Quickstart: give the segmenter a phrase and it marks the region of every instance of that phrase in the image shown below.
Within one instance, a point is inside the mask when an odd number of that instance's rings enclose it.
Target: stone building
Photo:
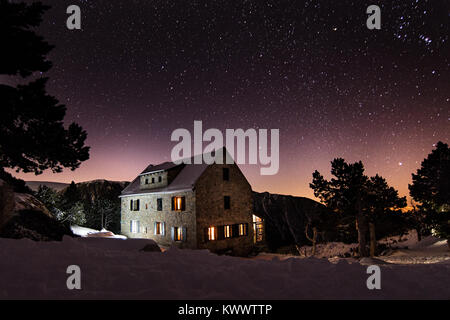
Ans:
[[[176,246],[181,248],[202,249],[208,248],[211,252],[221,253],[229,252],[235,255],[245,255],[250,252],[255,241],[263,237],[254,233],[257,228],[254,220],[259,218],[252,216],[252,191],[250,185],[236,164],[193,164],[195,158],[191,158],[190,164],[175,164],[171,162],[167,162],[157,165],[150,165],[141,172],[121,193],[121,233],[131,238],[147,238],[155,240],[161,247]]]

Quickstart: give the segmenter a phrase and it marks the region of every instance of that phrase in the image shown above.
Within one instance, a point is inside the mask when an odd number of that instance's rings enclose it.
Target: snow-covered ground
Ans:
[[[66,238],[61,242],[36,242],[26,239],[18,240],[0,239],[0,299],[11,298],[45,298],[66,299],[93,298],[128,299],[132,298],[159,299],[347,299],[382,299],[405,298],[450,299],[450,264],[448,260],[433,264],[409,265],[381,264],[381,290],[367,290],[367,267],[355,262],[351,263],[342,258],[330,263],[327,259],[307,258],[302,259],[290,258],[281,260],[276,257],[272,260],[246,259],[212,254],[205,250],[181,250],[172,248],[164,252],[144,252],[139,250],[153,241],[149,240],[86,238]],[[81,290],[69,290],[66,286],[67,277],[66,270],[69,265],[78,265],[81,269]]]
[[[72,225],[71,227],[71,231],[76,235],[83,237],[97,237],[110,238],[123,239],[127,239],[127,237],[122,235],[117,235],[105,229],[100,230],[97,230],[89,228],[76,225]]]
[[[446,240],[440,239],[433,236],[426,236],[419,242],[416,231],[412,230],[403,236],[388,237],[377,242],[384,245],[388,248],[377,258],[389,263],[402,264],[424,264],[442,262],[450,260],[450,251]],[[357,250],[358,243],[346,244],[339,242],[330,242],[328,243],[321,243],[317,244],[316,253],[315,258],[326,258],[332,261],[335,261],[345,257],[347,261],[352,262],[357,261],[352,258],[352,251]],[[267,260],[277,257],[282,260],[293,257],[298,258],[303,258],[306,256],[311,256],[312,250],[312,246],[304,246],[299,248],[302,255],[298,256],[287,255],[268,253],[261,253],[255,258]]]
[[[405,264],[425,264],[450,261],[450,250],[446,240],[441,239],[431,236],[424,237],[421,241],[418,241],[417,234],[415,231],[411,231],[407,235],[400,237],[391,237],[379,242],[388,245],[391,249],[387,250],[386,255],[379,257],[388,263]]]

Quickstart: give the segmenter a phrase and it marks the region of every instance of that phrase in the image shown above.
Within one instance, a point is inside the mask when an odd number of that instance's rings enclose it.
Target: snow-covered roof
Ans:
[[[209,165],[202,162],[202,164],[194,164],[194,159],[200,155],[197,155],[190,158],[184,159],[182,164],[176,164],[172,162],[167,162],[154,166],[150,165],[138,176],[122,191],[121,196],[135,195],[139,194],[158,193],[192,190],[196,182]],[[169,170],[179,166],[183,167],[182,169],[170,184],[164,187],[147,189],[141,189],[140,184],[140,178],[141,174],[164,170]],[[207,154],[211,155],[212,153]],[[189,161],[185,160],[189,159]]]
[[[151,164],[144,169],[141,174],[142,175],[155,172],[168,170],[177,166],[179,166],[178,165],[172,162],[165,162],[158,165],[153,165]]]

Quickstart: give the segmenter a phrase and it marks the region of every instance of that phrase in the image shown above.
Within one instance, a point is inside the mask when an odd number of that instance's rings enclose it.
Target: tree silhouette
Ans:
[[[416,201],[420,203],[419,208],[426,216],[425,220],[435,228],[440,237],[448,238],[450,247],[450,150],[449,145],[440,141],[436,145],[436,147],[423,161],[416,174],[412,174],[413,183],[409,187],[411,197]]]
[[[358,234],[359,250],[359,254],[363,257],[368,256],[367,244],[368,226],[367,216],[365,212],[366,190],[368,178],[364,173],[364,167],[361,161],[350,164],[346,163],[343,158],[336,158],[331,163],[332,167],[331,172],[334,177],[329,181],[325,179],[317,170],[313,173],[313,182],[309,185],[314,191],[314,195],[320,199],[325,205],[334,211],[346,215],[350,215],[355,217]]]
[[[365,203],[367,207],[369,220],[370,246],[370,254],[373,258],[375,254],[376,248],[376,237],[375,230],[376,222],[385,215],[396,211],[406,206],[406,197],[399,197],[397,190],[389,186],[384,178],[378,175],[370,178],[367,182],[367,197]]]
[[[66,130],[63,121],[66,111],[66,107],[60,104],[56,98],[47,94],[45,86],[48,78],[39,78],[15,87],[10,85],[0,84],[0,167],[13,168],[17,171],[40,173],[49,168],[54,172],[61,172],[64,167],[74,170],[84,161],[89,158],[89,148],[84,145],[87,134],[77,123],[71,123]],[[0,74],[25,77],[31,76],[36,72],[45,72],[51,67],[51,63],[45,57],[52,48],[44,39],[36,34],[31,28],[36,27],[41,23],[43,14],[49,7],[38,2],[30,4],[20,3],[11,3],[5,0],[0,0],[0,37],[2,44],[0,63]]]
[[[376,222],[387,214],[398,211],[401,208],[406,206],[406,197],[398,197],[398,191],[388,185],[385,179],[377,174],[376,176],[369,178],[364,174],[364,167],[361,161],[350,164],[346,163],[343,158],[336,158],[331,163],[332,167],[331,172],[334,177],[328,181],[316,170],[313,174],[313,180],[310,186],[314,191],[314,195],[320,199],[326,205],[335,212],[347,216],[354,217],[356,223],[358,234],[359,250],[360,256],[364,257],[369,255],[367,248],[367,240],[369,234],[370,236],[370,255],[375,256],[376,242],[375,228]]]
[[[60,207],[61,210],[66,211],[68,210],[78,202],[81,202],[81,194],[77,186],[73,180],[70,185],[65,189],[62,192],[62,198],[61,202]]]
[[[450,206],[450,150],[448,145],[440,141],[436,144],[436,148],[425,158],[421,164],[421,168],[418,169],[416,174],[412,174],[413,183],[409,185],[410,194],[413,199],[429,209],[436,211],[444,209],[443,206]]]

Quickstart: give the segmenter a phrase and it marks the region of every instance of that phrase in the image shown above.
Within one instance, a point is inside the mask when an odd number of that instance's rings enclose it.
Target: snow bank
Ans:
[[[325,259],[308,258],[304,259],[291,258],[283,260],[275,259],[268,261],[215,255],[206,250],[183,250],[172,248],[163,253],[139,251],[147,244],[152,244],[151,240],[127,240],[92,238],[75,238],[65,237],[62,242],[36,242],[26,239],[18,240],[0,239],[0,299],[25,298],[84,299],[310,299],[402,299],[407,298],[450,299],[450,263],[427,265],[381,265],[381,290],[368,290],[366,286],[367,275],[365,267],[357,263],[349,264],[344,259],[331,264]],[[67,267],[74,264],[81,268],[81,290],[67,290]]]
[[[94,229],[83,227],[76,225],[72,225],[71,228],[73,234],[83,237],[93,237],[110,238],[123,239],[127,239],[127,237],[122,235],[116,235],[113,233],[105,229],[103,229],[99,231]]]

